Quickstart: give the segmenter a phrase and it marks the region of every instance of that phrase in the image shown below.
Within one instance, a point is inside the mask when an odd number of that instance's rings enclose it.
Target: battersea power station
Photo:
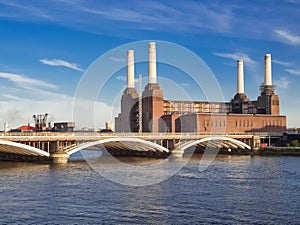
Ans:
[[[148,55],[148,83],[140,97],[135,87],[134,54],[134,50],[128,50],[127,57],[127,86],[121,98],[121,112],[115,119],[115,132],[168,132],[172,133],[177,132],[208,133],[220,132],[229,133],[247,133],[262,132],[282,134],[286,131],[286,116],[280,115],[279,98],[276,94],[274,85],[272,85],[272,75],[271,54],[266,54],[264,60],[264,82],[260,88],[261,93],[256,100],[251,100],[244,94],[244,69],[242,60],[237,60],[237,91],[233,98],[230,102],[187,101],[173,100],[164,99],[163,91],[157,82],[156,63],[156,43],[150,41]]]

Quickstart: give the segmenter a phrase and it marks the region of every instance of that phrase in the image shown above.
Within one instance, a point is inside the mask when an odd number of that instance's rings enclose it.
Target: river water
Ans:
[[[12,223],[17,224],[107,224],[133,223],[144,224],[253,224],[300,224],[300,158],[294,157],[280,157],[218,156],[206,170],[199,172],[200,155],[196,155],[175,175],[159,183],[146,186],[128,186],[119,184],[105,178],[83,160],[74,160],[65,165],[56,165],[29,163],[0,162],[0,214],[0,224]],[[147,159],[127,158],[122,160],[128,164],[140,162],[144,164]],[[102,167],[113,171],[114,166]],[[160,172],[153,170],[152,174]],[[172,163],[177,164],[176,160]]]

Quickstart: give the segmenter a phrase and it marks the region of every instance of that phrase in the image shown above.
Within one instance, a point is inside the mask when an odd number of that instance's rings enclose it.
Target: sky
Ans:
[[[236,61],[240,59],[244,60],[245,76],[245,94],[252,100],[256,100],[260,93],[259,88],[264,78],[264,55],[268,53],[272,54],[272,62],[273,82],[276,86],[276,92],[279,96],[281,114],[287,115],[288,128],[300,127],[300,96],[299,92],[300,78],[300,0],[262,0],[246,1],[238,0],[226,1],[220,0],[212,1],[208,0],[198,1],[187,0],[161,1],[150,1],[126,0],[122,1],[106,0],[101,1],[91,0],[52,0],[44,1],[0,0],[0,125],[7,121],[11,129],[34,121],[31,115],[49,113],[48,121],[73,121],[73,103],[79,86],[91,65],[103,55],[119,46],[137,41],[148,40],[171,42],[190,50],[203,60],[211,70],[219,83],[225,100],[230,101],[236,93]],[[110,76],[108,83],[98,94],[97,99],[88,99],[95,106],[96,118],[86,124],[79,120],[75,121],[77,130],[83,127],[103,128],[105,121],[112,120],[120,110],[119,101],[125,86],[126,69],[121,69]],[[191,80],[163,65],[158,64],[158,76],[175,81],[194,100],[205,100],[193,85]],[[181,98],[168,85],[161,84],[166,99]],[[141,65],[136,72],[147,76],[146,65]],[[126,50],[123,58],[110,57],[112,61],[126,61]],[[99,76],[105,76],[99,71]]]

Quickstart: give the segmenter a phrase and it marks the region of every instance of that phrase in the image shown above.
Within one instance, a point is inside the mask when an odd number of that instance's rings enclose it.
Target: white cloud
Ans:
[[[288,77],[282,77],[278,80],[274,80],[274,83],[278,88],[283,89],[287,89],[289,87],[290,81],[286,78]]]
[[[20,98],[18,96],[10,94],[2,94],[1,96],[3,97],[12,100],[10,99],[15,100],[19,100]]]
[[[125,76],[117,76],[116,79],[120,81],[127,81],[127,77]]]
[[[214,52],[213,54],[217,56],[230,59],[235,60],[243,60],[244,62],[251,63],[255,63],[255,61],[250,58],[247,54],[237,52],[235,53],[220,53]]]
[[[154,1],[131,1],[130,7],[126,1],[117,1],[112,4],[100,3],[94,4],[93,2],[85,1],[48,1],[46,7],[41,5],[28,2],[28,4],[23,4],[12,1],[0,1],[0,2],[8,7],[3,17],[22,19],[26,21],[31,20],[40,22],[41,20],[61,23],[67,26],[75,27],[82,29],[92,28],[94,32],[114,32],[117,30],[119,35],[125,35],[132,34],[125,32],[120,32],[118,28],[137,30],[157,30],[164,31],[167,29],[171,31],[182,31],[192,33],[196,33],[203,32],[208,30],[218,32],[229,32],[231,28],[234,8],[233,4],[220,5],[208,2],[204,3],[191,1],[188,4],[183,1],[166,2]],[[102,24],[97,21],[104,21]]]
[[[182,83],[182,86],[185,87],[189,87],[191,85],[188,83]]]
[[[40,114],[49,113],[49,118],[48,122],[51,120],[56,122],[61,121],[75,121],[76,129],[80,129],[84,127],[94,128],[104,128],[105,121],[113,121],[119,110],[118,108],[110,106],[102,102],[97,102],[84,99],[82,101],[83,106],[87,104],[92,104],[95,111],[93,111],[95,117],[90,119],[87,115],[92,114],[86,110],[80,110],[80,112],[75,113],[76,117],[74,119],[74,107],[73,109],[74,97],[61,94],[55,94],[48,98],[40,99],[33,99],[17,97],[0,102],[0,106],[2,110],[0,112],[0,124],[4,124],[4,121],[8,121],[10,128],[16,128],[20,126],[28,123],[33,122],[32,115],[36,114]],[[80,103],[77,99],[77,104]],[[2,130],[1,126],[0,130]]]
[[[41,59],[40,62],[47,65],[52,66],[61,66],[76,70],[81,72],[84,70],[82,69],[76,64],[72,63],[59,59],[50,59],[52,60],[46,59]]]
[[[120,63],[126,62],[126,59],[125,58],[113,57],[108,58],[112,61],[117,62],[122,62]]]
[[[300,76],[300,70],[291,69],[287,69],[285,70],[291,74],[295,75]]]
[[[293,45],[299,45],[300,43],[300,36],[296,35],[295,35],[284,30],[277,29],[273,31],[278,34],[281,39],[287,43]]]
[[[273,58],[272,62],[280,65],[285,66],[287,67],[291,65],[291,63],[290,62],[286,62],[278,60],[274,60]]]
[[[4,78],[9,80],[19,86],[26,88],[33,86],[51,88],[51,89],[55,89],[58,88],[54,85],[40,80],[29,78],[23,75],[10,73],[0,72],[0,78]]]
[[[82,4],[80,7],[85,12],[103,17],[109,20],[126,21],[134,24],[135,29],[137,26],[142,29],[159,30],[163,30],[166,28],[169,30],[184,31],[194,33],[198,33],[202,30],[198,28],[213,30],[217,32],[227,32],[231,29],[231,24],[233,7],[229,4],[221,6],[214,4],[195,2],[189,2],[189,4],[179,1],[172,4],[167,3],[163,3],[159,1],[143,1],[142,4],[139,0],[134,3],[134,9],[130,8],[127,8],[125,4],[115,4],[113,7],[108,5],[96,8]]]

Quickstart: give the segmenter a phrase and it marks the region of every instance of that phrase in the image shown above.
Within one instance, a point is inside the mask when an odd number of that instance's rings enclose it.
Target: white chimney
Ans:
[[[128,50],[127,55],[127,88],[134,88],[134,50]]]
[[[157,83],[156,70],[156,43],[154,42],[150,42],[149,45],[149,58],[148,75],[148,83]]]
[[[4,131],[5,133],[9,131],[9,126],[7,121],[5,121],[4,124]]]
[[[237,63],[237,93],[242,94],[244,94],[244,73],[243,60],[238,60]]]
[[[271,59],[271,54],[266,54],[265,57],[265,66],[264,81],[264,85],[267,86],[272,85],[272,74]]]

